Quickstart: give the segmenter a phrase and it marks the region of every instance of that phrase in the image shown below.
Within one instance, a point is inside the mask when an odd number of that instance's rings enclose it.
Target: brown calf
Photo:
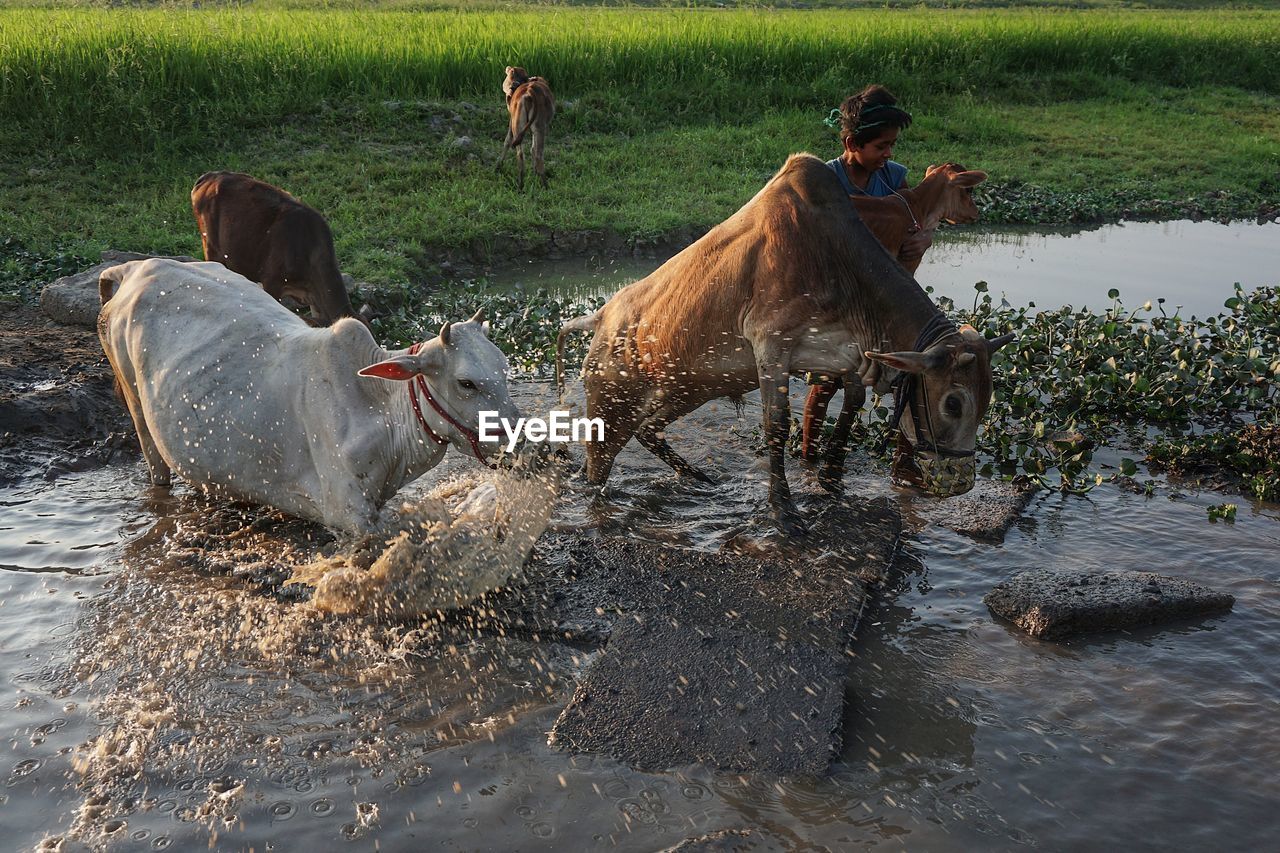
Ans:
[[[921,182],[916,187],[899,191],[897,196],[880,197],[850,196],[859,215],[881,244],[913,275],[918,268],[923,256],[908,261],[900,257],[903,244],[917,235],[927,235],[926,247],[941,221],[954,224],[975,222],[980,214],[972,197],[972,188],[986,179],[986,172],[968,171],[958,164],[946,163],[941,166],[930,166]],[[813,385],[807,397],[802,420],[802,458],[812,462],[818,455],[817,438],[831,399],[839,388],[839,382],[832,381]]]
[[[507,66],[503,87],[509,113],[509,128],[498,160],[495,166],[495,172],[499,170],[508,150],[515,149],[518,166],[518,186],[523,191],[525,170],[523,142],[526,134],[531,132],[531,144],[534,168],[543,186],[547,185],[544,158],[544,147],[550,124],[555,112],[555,102],[547,82],[541,77],[530,77],[523,68]]]
[[[322,215],[283,190],[244,174],[221,171],[205,173],[197,181],[191,193],[192,208],[201,233],[205,259],[217,262],[255,282],[278,301],[285,295],[308,305],[316,323],[326,326],[347,315],[364,321],[352,308],[338,265],[331,232]]]
[[[987,173],[980,171],[967,171],[958,164],[946,163],[941,166],[929,166],[921,182],[914,188],[900,190],[896,196],[881,197],[855,196],[850,197],[863,221],[891,255],[897,257],[907,239],[919,233],[931,235],[942,221],[954,224],[975,222],[980,214],[972,197],[972,188],[987,179]],[[907,271],[914,274],[922,259],[902,263]]]

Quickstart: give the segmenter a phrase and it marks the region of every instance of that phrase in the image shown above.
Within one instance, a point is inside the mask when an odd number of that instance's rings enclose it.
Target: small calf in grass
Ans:
[[[551,120],[555,112],[555,102],[549,86],[542,77],[530,77],[523,67],[507,66],[503,89],[509,113],[509,127],[499,158],[495,166],[495,173],[499,170],[508,150],[514,148],[518,167],[518,186],[523,191],[525,171],[524,150],[523,144],[526,134],[532,135],[531,145],[535,171],[542,185],[547,186],[544,158],[544,148]]]

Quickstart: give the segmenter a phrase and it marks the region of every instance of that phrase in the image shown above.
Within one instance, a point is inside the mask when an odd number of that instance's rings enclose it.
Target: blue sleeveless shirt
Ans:
[[[883,197],[893,195],[895,190],[904,185],[908,171],[906,167],[893,161],[889,161],[883,167],[872,174],[865,190],[856,187],[849,178],[840,157],[827,162],[827,166],[835,172],[848,195],[864,195],[874,197]]]

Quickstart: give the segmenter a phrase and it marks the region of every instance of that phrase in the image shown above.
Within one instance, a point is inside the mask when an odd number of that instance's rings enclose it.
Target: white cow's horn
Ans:
[[[483,306],[476,311],[476,312],[469,322],[483,323],[485,319]]]

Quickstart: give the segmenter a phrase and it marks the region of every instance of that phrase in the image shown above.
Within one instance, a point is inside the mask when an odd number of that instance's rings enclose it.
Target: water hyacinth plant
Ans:
[[[1167,314],[1162,303],[1126,310],[1113,288],[1113,305],[1100,314],[1065,307],[1033,314],[1034,306],[1019,308],[994,304],[980,282],[978,300],[960,316],[991,336],[1002,330],[1015,330],[1020,342],[999,352],[995,362],[996,391],[982,448],[991,456],[986,472],[1025,473],[1042,480],[1053,469],[1059,474],[1056,486],[1067,489],[1088,488],[1089,446],[1123,436],[1146,447],[1148,430],[1168,444],[1190,435],[1227,434],[1253,423],[1260,429],[1275,428],[1280,388],[1280,305],[1275,287],[1261,288],[1246,295],[1238,285],[1219,315],[1202,319]]]

